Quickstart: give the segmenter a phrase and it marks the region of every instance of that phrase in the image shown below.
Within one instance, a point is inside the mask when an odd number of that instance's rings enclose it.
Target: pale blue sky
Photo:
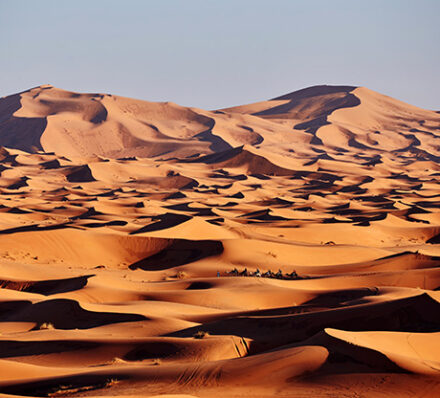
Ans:
[[[0,97],[46,83],[72,91],[110,93],[154,101],[171,101],[184,105],[213,109],[272,98],[308,86],[320,84],[362,85],[421,107],[440,110],[440,0],[266,0],[160,0],[154,1],[142,0],[0,0]]]

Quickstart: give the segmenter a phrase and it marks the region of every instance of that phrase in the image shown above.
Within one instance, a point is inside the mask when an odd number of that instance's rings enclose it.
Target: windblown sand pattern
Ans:
[[[260,103],[215,111],[187,108],[171,103],[155,103],[102,94],[75,94],[45,85],[0,100],[0,332],[0,396],[119,396],[144,397],[171,394],[181,397],[440,397],[440,114],[409,105],[364,88],[341,86],[316,86]]]

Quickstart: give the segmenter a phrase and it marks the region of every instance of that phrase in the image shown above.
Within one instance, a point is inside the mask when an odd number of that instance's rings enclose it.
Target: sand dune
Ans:
[[[214,111],[136,100],[108,94],[79,94],[44,85],[0,100],[0,396],[249,397],[295,396],[432,397],[440,396],[440,268],[440,208],[438,188],[440,149],[440,114],[412,106],[362,87],[316,86],[257,103]]]

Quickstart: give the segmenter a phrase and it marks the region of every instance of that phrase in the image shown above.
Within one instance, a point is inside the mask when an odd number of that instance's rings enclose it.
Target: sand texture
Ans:
[[[344,397],[363,398],[440,397],[440,113],[412,106],[362,87],[316,86],[258,103],[214,111],[137,100],[106,94],[77,94],[45,85],[0,100],[0,397],[27,396],[87,396],[187,398],[192,397]]]

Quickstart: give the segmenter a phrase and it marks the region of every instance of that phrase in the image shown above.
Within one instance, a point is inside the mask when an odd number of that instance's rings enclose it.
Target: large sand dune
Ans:
[[[438,190],[440,171],[440,113],[414,107],[362,87],[316,86],[257,103],[215,111],[187,108],[171,103],[154,103],[104,94],[76,94],[45,85],[0,100],[0,396],[239,397],[336,397],[440,397],[440,194]]]

